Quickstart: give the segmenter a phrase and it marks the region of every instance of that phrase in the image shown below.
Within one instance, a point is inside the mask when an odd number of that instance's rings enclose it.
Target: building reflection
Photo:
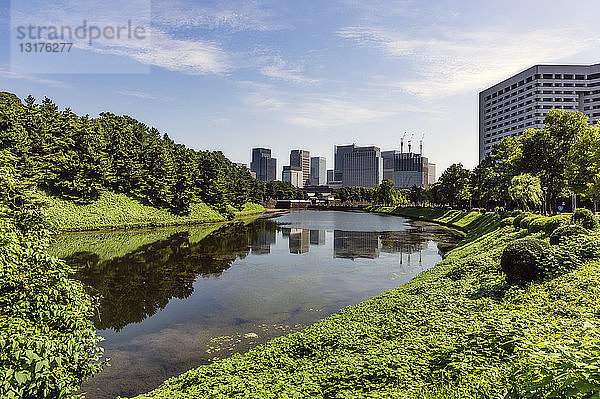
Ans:
[[[400,263],[403,263],[403,255],[407,255],[407,262],[410,262],[411,254],[418,254],[419,260],[422,251],[428,248],[431,233],[421,228],[416,228],[408,230],[395,232],[365,232],[334,230],[334,258],[346,258],[350,259],[363,258],[374,259],[379,257],[381,253],[400,253]]]
[[[325,230],[310,230],[310,244],[313,245],[325,245],[326,241],[325,238],[325,234],[326,234]]]
[[[256,237],[253,237],[253,240],[250,246],[252,255],[261,255],[270,254],[271,246],[276,243],[276,230],[268,231],[264,230],[258,232]]]
[[[291,228],[289,232],[289,252],[293,254],[303,254],[309,252],[310,242],[310,231],[306,229]]]
[[[345,258],[349,259],[364,258],[374,259],[379,257],[381,245],[378,233],[374,232],[344,231],[340,230],[334,230],[334,258]]]

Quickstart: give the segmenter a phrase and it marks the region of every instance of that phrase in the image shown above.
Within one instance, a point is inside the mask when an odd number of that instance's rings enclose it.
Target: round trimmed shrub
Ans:
[[[539,215],[529,215],[527,216],[521,220],[520,227],[520,228],[524,229],[528,229],[531,222],[543,216]]]
[[[587,229],[592,230],[598,228],[599,223],[595,216],[593,212],[585,208],[576,209],[571,218],[571,223],[581,225]]]
[[[528,229],[529,233],[536,233],[544,230],[547,222],[548,222],[550,218],[542,216],[539,217],[534,219],[529,223]]]
[[[550,217],[547,221],[544,228],[545,233],[548,235],[552,234],[552,232],[562,225],[569,224],[570,219],[570,215],[566,214],[563,214],[559,215],[555,215]]]
[[[550,236],[550,245],[558,245],[563,237],[572,237],[580,235],[587,235],[588,231],[583,226],[576,224],[571,225],[566,225],[558,227]]]
[[[504,226],[509,226],[513,225],[514,217],[508,217],[501,220],[501,225]]]
[[[501,259],[501,265],[502,269],[506,275],[509,282],[531,281],[539,277],[543,271],[540,267],[540,261],[543,255],[544,251],[548,246],[547,242],[534,238],[526,237],[512,242],[503,251]]]
[[[526,217],[530,215],[530,214],[523,212],[524,213],[520,213],[514,217],[513,224],[513,225],[515,229],[519,229],[521,221]]]

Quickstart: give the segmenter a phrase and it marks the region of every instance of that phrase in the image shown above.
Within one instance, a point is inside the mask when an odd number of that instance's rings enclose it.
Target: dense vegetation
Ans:
[[[48,255],[46,251],[50,238],[50,232],[44,214],[28,200],[27,191],[15,174],[13,167],[14,159],[5,152],[0,152],[0,398],[26,398],[65,397],[77,390],[81,381],[99,370],[101,352],[97,346],[98,338],[90,319],[94,309],[92,300],[84,291],[83,286],[69,278],[70,270],[64,262]]]
[[[248,202],[259,203],[270,198],[305,196],[302,192],[281,182],[264,183],[253,179],[245,166],[232,163],[220,152],[198,151],[176,143],[164,134],[128,116],[121,116],[102,112],[99,117],[78,116],[69,109],[61,110],[47,97],[38,105],[30,95],[23,102],[13,94],[0,92],[0,148],[10,150],[17,160],[16,167],[21,176],[30,183],[51,194],[79,203],[88,203],[101,197],[103,192],[110,191],[127,195],[147,205],[168,210],[179,215],[188,215],[194,211],[194,204],[204,202],[226,216],[233,216],[231,207],[239,210]]]
[[[462,245],[450,252],[441,263],[406,284],[355,306],[350,307],[300,332],[276,339],[247,353],[195,369],[167,381],[158,389],[141,397],[147,398],[230,397],[284,397],[509,398],[592,397],[600,392],[600,350],[599,317],[597,299],[600,294],[600,255],[597,231],[588,232],[591,239],[584,240],[574,237],[554,246],[542,245],[551,254],[541,268],[559,265],[568,266],[541,276],[529,283],[511,284],[501,269],[500,261],[506,246],[521,238],[530,237],[547,242],[546,225],[537,233],[503,222],[498,215],[487,215],[477,212],[464,212],[440,218],[489,232],[479,236],[468,234]],[[553,224],[550,217],[544,223]],[[575,261],[565,264],[567,258]]]
[[[335,190],[334,195],[335,198],[343,203],[371,203],[391,205],[394,204],[402,204],[407,203],[407,199],[402,191],[393,188],[394,182],[388,179],[384,179],[381,184],[373,188],[359,187],[345,187]]]
[[[546,114],[544,129],[528,129],[519,137],[506,137],[496,143],[492,148],[491,155],[483,159],[479,165],[472,171],[466,169],[459,163],[452,165],[443,172],[437,183],[426,189],[414,187],[408,195],[408,199],[415,204],[421,205],[427,203],[457,207],[465,207],[471,204],[485,209],[507,208],[538,209],[544,202],[549,205],[548,210],[554,214],[557,210],[557,205],[574,193],[596,209],[596,203],[600,198],[600,125],[590,127],[586,115],[579,113],[555,109]]]

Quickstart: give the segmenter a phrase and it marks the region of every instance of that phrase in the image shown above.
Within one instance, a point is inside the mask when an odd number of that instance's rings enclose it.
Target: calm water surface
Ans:
[[[298,330],[348,306],[405,283],[440,260],[442,249],[459,241],[449,231],[437,225],[390,216],[332,211],[300,211],[274,218],[220,225],[96,233],[64,234],[56,237],[51,251],[69,262],[77,271],[75,277],[89,286],[90,291],[102,297],[99,312],[94,322],[104,340],[105,355],[111,359],[109,368],[82,385],[89,398],[112,398],[117,395],[132,396],[155,388],[166,379],[199,365],[206,364],[238,352],[244,352],[270,339]]]

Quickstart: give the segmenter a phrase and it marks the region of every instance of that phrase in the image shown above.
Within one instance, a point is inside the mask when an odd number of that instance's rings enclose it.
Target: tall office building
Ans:
[[[302,171],[299,167],[283,166],[282,175],[282,181],[289,183],[294,187],[303,188],[304,186],[304,175]]]
[[[489,154],[494,143],[507,136],[519,136],[525,129],[536,128],[543,128],[545,115],[551,109],[555,108],[573,111],[579,111],[587,115],[592,123],[596,123],[600,118],[600,64],[593,65],[536,65],[505,80],[479,93],[479,157],[480,161]]]
[[[351,144],[353,145],[334,146],[334,178],[329,181],[334,181],[339,182],[343,181],[343,175],[344,159],[345,155],[351,152],[356,148],[356,144]]]
[[[252,157],[250,171],[256,174],[256,179],[263,181],[271,181],[276,180],[277,172],[277,162],[275,158],[271,158],[271,150],[266,148],[252,148]]]
[[[381,156],[380,147],[371,146],[367,147],[354,147],[351,152],[347,152],[344,156],[344,160],[342,174],[342,186],[345,187],[359,186],[372,188],[380,184],[383,179],[383,160]]]
[[[428,165],[429,169],[428,178],[428,185],[432,185],[436,183],[436,164],[430,163]]]
[[[310,162],[310,185],[315,186],[325,185],[327,183],[326,176],[327,178],[326,163],[326,159],[323,157],[311,157]]]
[[[334,180],[334,170],[332,169],[328,169],[327,172],[327,183],[333,182]]]
[[[400,151],[393,150],[393,151],[382,151],[383,162],[384,178],[392,180],[396,189],[406,189],[414,186],[421,187],[427,187],[435,182],[435,164],[429,163],[428,158],[416,153],[404,153]]]
[[[311,170],[310,161],[310,152],[305,150],[292,150],[290,153],[290,166],[295,169],[299,168],[303,173],[303,186],[310,185],[310,174]]]

